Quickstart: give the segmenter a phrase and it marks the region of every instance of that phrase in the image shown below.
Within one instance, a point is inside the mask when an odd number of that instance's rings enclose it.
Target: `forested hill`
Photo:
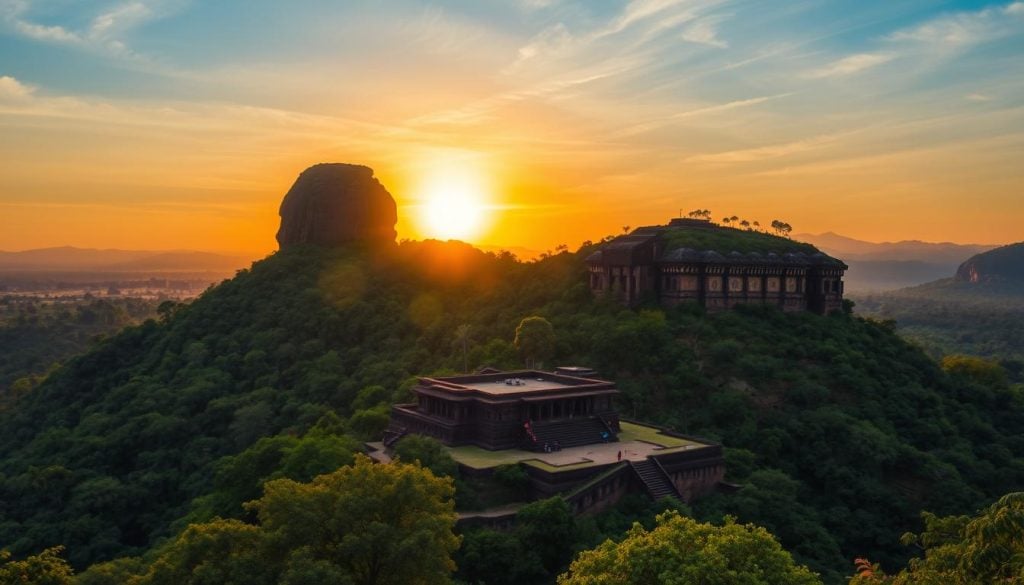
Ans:
[[[845,315],[784,314],[770,307],[749,307],[710,316],[697,307],[628,309],[592,299],[584,281],[586,248],[526,264],[455,243],[405,242],[388,253],[297,247],[272,255],[189,304],[165,309],[161,320],[130,328],[61,368],[0,418],[0,545],[22,555],[62,543],[76,566],[143,552],[210,507],[213,492],[246,480],[225,460],[267,436],[299,437],[326,413],[336,412],[347,435],[369,439],[387,419],[386,403],[406,399],[410,376],[484,365],[511,367],[519,361],[511,343],[516,325],[524,316],[541,315],[552,321],[559,341],[553,362],[591,365],[621,386],[623,413],[721,440],[726,445],[732,480],[745,485],[738,493],[698,502],[694,512],[710,519],[729,513],[766,526],[804,561],[833,581],[848,573],[854,554],[891,564],[912,553],[897,543],[901,533],[917,528],[921,509],[944,514],[970,512],[1024,483],[1024,407],[1018,390],[963,368],[950,375],[883,325]],[[217,513],[244,515],[238,506]]]
[[[895,320],[900,333],[915,341],[936,357],[950,354],[963,353],[1001,360],[1018,380],[1024,380],[1024,242],[997,248],[974,256],[961,264],[955,276],[908,288],[877,294],[867,294],[856,298],[859,312],[881,319]]]

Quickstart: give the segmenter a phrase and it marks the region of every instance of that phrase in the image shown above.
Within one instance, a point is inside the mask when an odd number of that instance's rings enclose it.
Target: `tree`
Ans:
[[[788,237],[793,228],[790,224],[787,223],[780,220],[774,220],[770,223],[772,228],[776,233],[776,234],[781,236]]]
[[[471,326],[468,324],[463,324],[456,328],[455,335],[455,343],[461,348],[462,352],[463,372],[468,372],[468,344],[471,330]]]
[[[521,320],[516,330],[514,344],[525,361],[528,368],[542,367],[543,360],[552,356],[555,349],[556,339],[553,327],[547,319],[537,316],[531,316]]]
[[[1004,368],[996,361],[971,356],[957,355],[950,355],[942,358],[941,367],[948,373],[954,376],[969,378],[992,388],[1005,388],[1008,384],[1008,377]]]
[[[259,525],[220,519],[190,526],[172,543],[164,547],[145,575],[131,585],[210,585],[226,583],[268,584],[333,582],[359,585],[447,584],[455,567],[451,557],[461,541],[453,532],[455,518],[452,480],[435,476],[420,465],[392,464],[378,465],[359,455],[353,464],[304,484],[284,478],[265,483],[263,497],[246,505],[258,516]]]
[[[919,535],[907,532],[901,540],[904,544],[918,546],[924,551],[924,558],[911,559],[907,567],[895,575],[889,576],[865,559],[857,559],[858,574],[851,579],[850,585],[886,584],[899,585],[984,585],[992,583],[1024,584],[1024,492],[1009,493],[973,518],[966,516],[939,517],[930,513],[922,513],[926,529]]]
[[[74,582],[72,569],[60,555],[63,551],[63,547],[58,546],[47,549],[36,555],[28,557],[20,561],[11,560],[11,555],[7,550],[0,551],[0,584],[23,585],[72,585]]]
[[[745,229],[750,229],[751,224],[747,219],[746,221],[745,219],[740,221],[740,225]]]
[[[435,475],[439,477],[456,477],[458,468],[456,462],[440,442],[433,438],[414,434],[410,434],[400,439],[394,446],[394,456],[404,463],[417,463],[428,469]]]
[[[712,585],[742,583],[752,585],[811,585],[820,583],[818,577],[807,568],[796,564],[792,558],[765,529],[749,524],[740,526],[727,516],[724,526],[716,526],[681,516],[674,510],[657,516],[655,529],[649,531],[636,523],[622,542],[606,541],[595,549],[581,553],[566,572],[558,578],[558,585],[645,585],[655,583],[667,583]]]
[[[518,585],[524,583],[541,583],[549,580],[535,552],[535,547],[523,542],[513,534],[486,529],[478,529],[465,532],[463,544],[459,552],[457,577],[460,582],[491,585]]]
[[[157,313],[162,323],[168,323],[173,317],[182,307],[183,305],[174,301],[168,300],[160,303],[157,308]]]
[[[574,546],[579,537],[574,516],[567,502],[562,497],[556,496],[551,498],[531,503],[523,507],[517,512],[515,533],[521,542],[525,544],[539,560],[541,565],[552,576],[564,568],[571,558]]]
[[[703,219],[708,220],[711,216],[710,210],[704,209],[695,209],[687,214],[689,218],[698,219]]]

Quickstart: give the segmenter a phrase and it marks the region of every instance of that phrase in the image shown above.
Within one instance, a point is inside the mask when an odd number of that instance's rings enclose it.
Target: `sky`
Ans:
[[[1020,241],[1024,216],[1024,2],[904,1],[544,0],[420,2],[398,1],[0,0],[0,251],[64,245],[107,248],[212,250],[260,255],[274,250],[280,200],[302,169],[321,161],[370,165],[399,204],[399,238],[436,237],[437,201],[447,187],[469,193],[452,204],[475,206],[484,212],[454,215],[475,224],[461,235],[477,244],[546,250],[622,232],[624,226],[657,225],[696,207],[758,221],[784,220],[798,232],[834,232],[871,241],[920,240],[996,244]]]

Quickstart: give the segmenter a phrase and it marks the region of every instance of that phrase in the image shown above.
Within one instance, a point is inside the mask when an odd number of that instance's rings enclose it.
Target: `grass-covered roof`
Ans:
[[[808,255],[820,252],[813,245],[761,232],[744,230],[712,225],[705,227],[669,227],[662,232],[661,238],[667,245],[666,250],[685,248],[703,251],[713,250],[722,254],[727,254],[734,251],[742,253],[755,252],[765,254],[772,252],[780,254],[801,252]]]

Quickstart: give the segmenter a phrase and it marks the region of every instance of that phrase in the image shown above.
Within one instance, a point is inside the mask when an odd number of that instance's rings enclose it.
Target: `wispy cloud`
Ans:
[[[778,158],[814,150],[835,143],[842,137],[851,133],[843,133],[818,136],[786,143],[746,149],[742,149],[716,153],[692,156],[685,159],[686,162],[703,163],[742,163],[759,161]]]
[[[807,73],[807,77],[814,78],[840,77],[854,74],[877,66],[888,62],[894,59],[895,55],[888,53],[860,53],[837,60],[821,68],[813,70]]]
[[[128,34],[139,25],[172,13],[184,0],[159,0],[148,2],[133,0],[108,6],[88,20],[88,26],[73,28],[59,24],[40,23],[34,20],[31,14],[32,4],[26,0],[0,0],[0,13],[9,27],[18,34],[36,41],[70,45],[116,57],[143,60],[147,59],[132,50],[127,41]]]
[[[920,43],[951,49],[967,47],[1004,37],[1019,29],[1020,23],[1019,17],[1024,16],[1024,2],[1014,2],[1004,6],[987,8],[978,11],[947,14],[930,20],[919,25],[894,32],[887,38],[892,41],[904,41]]]
[[[676,120],[720,113],[741,108],[745,108],[792,95],[791,93],[779,94],[732,101],[725,103],[693,109],[675,114],[670,118]]]
[[[667,116],[651,120],[638,124],[631,125],[614,134],[615,137],[623,137],[636,135],[653,129],[662,127],[679,121],[697,119],[707,116],[712,116],[740,109],[747,108],[792,95],[792,93],[780,94],[750,98],[694,108],[675,113]]]
[[[731,16],[722,14],[700,18],[695,21],[684,28],[680,35],[683,40],[694,43],[707,45],[720,48],[728,48],[728,43],[718,37],[718,24]]]
[[[520,5],[528,10],[537,10],[545,8],[555,4],[556,0],[520,0]]]

